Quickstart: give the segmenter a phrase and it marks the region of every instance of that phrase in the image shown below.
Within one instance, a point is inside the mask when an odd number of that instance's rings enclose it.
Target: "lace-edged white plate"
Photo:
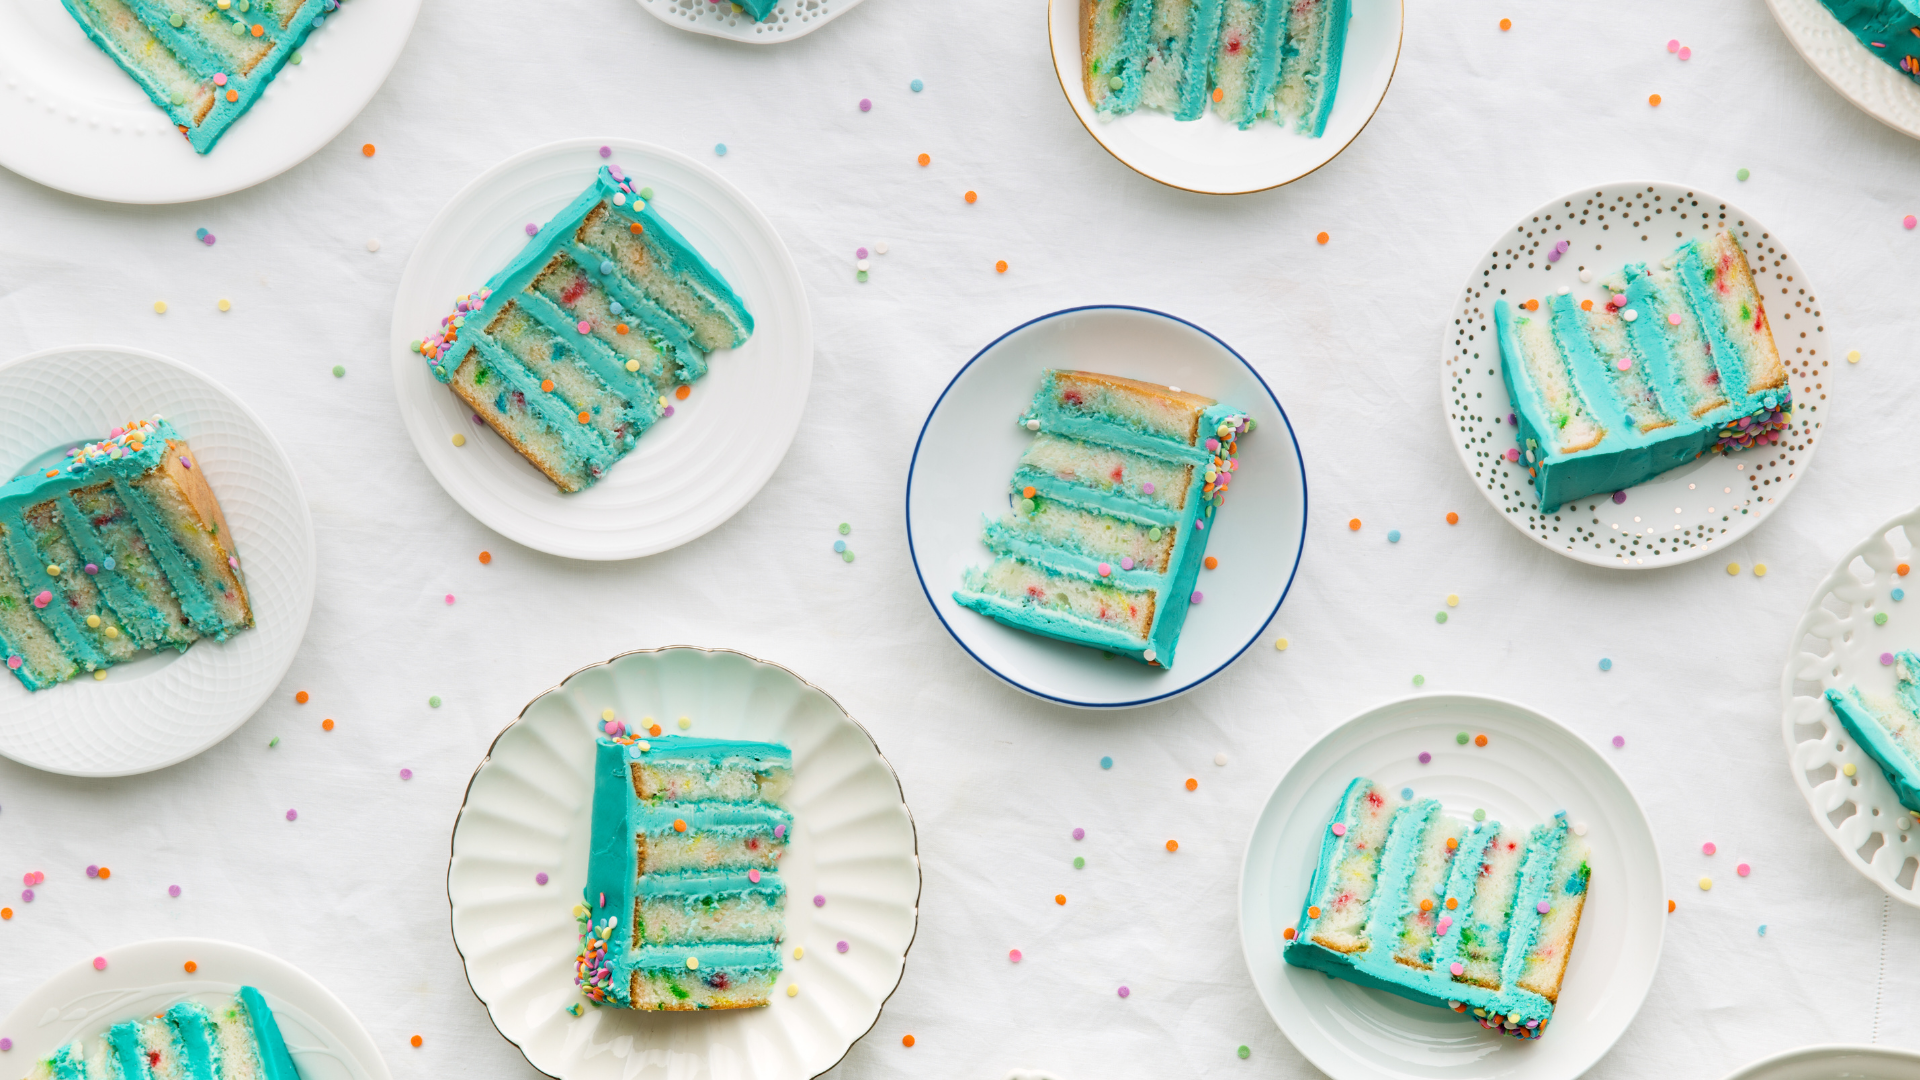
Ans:
[[[1920,869],[1920,826],[1902,806],[1879,768],[1848,736],[1824,699],[1825,689],[1858,685],[1869,695],[1891,695],[1897,679],[1882,657],[1903,649],[1920,649],[1920,597],[1911,593],[1920,586],[1920,575],[1901,575],[1898,570],[1920,562],[1920,506],[1884,523],[1843,557],[1830,575],[1820,584],[1792,635],[1788,662],[1782,676],[1783,730],[1793,782],[1807,801],[1815,821],[1848,862],[1895,899],[1920,908],[1915,878]],[[1903,601],[1892,600],[1895,588],[1908,591]]]
[[[751,14],[728,0],[638,0],[642,8],[668,24],[694,32],[754,44],[774,44],[805,36],[856,6],[861,0],[782,0],[767,20],[756,21]]]
[[[1645,570],[1686,562],[1728,545],[1756,527],[1784,498],[1808,467],[1827,418],[1834,385],[1825,319],[1805,273],[1777,237],[1729,201],[1701,191],[1669,183],[1625,182],[1584,188],[1555,199],[1522,218],[1478,264],[1461,292],[1442,351],[1442,405],[1455,448],[1467,470],[1493,507],[1533,541],[1584,563]],[[1623,502],[1602,494],[1566,503],[1552,514],[1543,514],[1525,463],[1503,457],[1517,443],[1493,325],[1493,302],[1504,297],[1513,305],[1569,287],[1573,298],[1603,300],[1602,281],[1629,262],[1658,263],[1683,241],[1723,227],[1732,229],[1746,252],[1792,387],[1794,408],[1791,426],[1776,445],[1728,454],[1708,454],[1625,491]],[[1550,261],[1551,249],[1563,239],[1572,245],[1562,258]]]
[[[1816,73],[1853,104],[1882,123],[1911,137],[1920,138],[1920,86],[1877,57],[1817,0],[1768,0],[1769,8],[1784,34]]]

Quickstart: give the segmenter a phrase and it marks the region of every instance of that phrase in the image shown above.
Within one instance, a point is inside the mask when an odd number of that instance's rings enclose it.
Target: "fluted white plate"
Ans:
[[[341,133],[362,111],[396,64],[417,16],[421,0],[347,0],[301,47],[302,64],[285,66],[245,116],[235,122],[209,154],[196,154],[169,119],[119,66],[87,36],[58,0],[0,0],[0,133],[0,166],[50,187],[88,198],[135,204],[176,203],[210,198],[253,186],[299,164]]]
[[[639,0],[642,8],[670,25],[693,32],[751,44],[775,44],[805,36],[856,6],[861,0],[781,0],[773,14],[763,21],[755,21],[752,16],[726,0]]]
[[[632,140],[581,138],[536,147],[496,166],[465,187],[430,224],[406,266],[395,303],[389,353],[402,416],[418,452],[447,493],[483,524],[522,544],[563,557],[594,560],[628,559],[667,550],[699,537],[729,519],[763,486],[783,458],[800,422],[810,384],[813,356],[810,312],[795,263],[770,222],[744,195],[712,169],[672,150]],[[711,354],[709,374],[692,384],[691,396],[640,438],[635,448],[589,489],[567,495],[473,415],[408,346],[436,329],[458,296],[477,290],[527,244],[526,224],[543,224],[585,189],[601,164],[617,164],[656,195],[651,205],[690,241],[742,296],[757,325],[744,346]],[[455,433],[465,434],[465,446],[451,444]]]
[[[1643,808],[1603,755],[1571,731],[1538,712],[1502,699],[1466,694],[1412,696],[1378,706],[1326,733],[1291,766],[1260,813],[1243,858],[1239,902],[1243,951],[1262,1001],[1290,1042],[1333,1080],[1573,1080],[1597,1062],[1629,1026],[1645,998],[1657,968],[1667,917],[1660,859]],[[1484,808],[1492,819],[1530,828],[1563,810],[1591,848],[1591,883],[1551,1026],[1541,1038],[1524,1042],[1484,1030],[1467,1018],[1283,963],[1283,930],[1297,923],[1327,823],[1346,785],[1356,777],[1440,800],[1448,813],[1462,817]],[[1490,738],[1486,747],[1456,742],[1460,731]]]
[[[1682,185],[1653,182],[1599,184],[1561,196],[1523,216],[1478,263],[1460,294],[1442,351],[1442,407],[1459,460],[1492,506],[1527,537],[1551,550],[1590,565],[1647,570],[1687,562],[1728,546],[1756,528],[1785,498],[1807,470],[1830,415],[1835,385],[1826,319],[1804,269],[1760,222],[1723,199]],[[1543,514],[1525,461],[1503,456],[1518,445],[1492,315],[1495,299],[1515,304],[1570,288],[1572,297],[1602,303],[1608,294],[1601,283],[1629,262],[1656,264],[1684,241],[1724,227],[1733,231],[1744,248],[1793,392],[1793,421],[1779,443],[1728,454],[1709,453],[1626,490],[1623,503],[1603,493],[1568,502],[1552,514]],[[1554,262],[1547,257],[1560,239],[1572,245],[1565,256]]]
[[[804,1080],[831,1069],[873,1024],[900,979],[915,932],[921,881],[914,824],[893,771],[870,737],[832,698],[786,669],[730,650],[673,647],[627,653],[581,670],[531,702],[499,736],[472,778],[454,830],[448,881],[453,933],[471,985],[498,1029],[539,1071],[564,1080]],[[638,726],[649,716],[676,734],[678,717],[689,717],[692,735],[781,742],[794,752],[794,782],[785,806],[794,813],[792,840],[779,868],[788,888],[783,974],[767,1008],[695,1014],[643,1013],[589,1006],[573,982],[578,933],[571,908],[583,899],[589,853],[594,741],[602,710]],[[565,1011],[576,1002],[587,1006],[579,1018]]]
[[[148,1017],[183,998],[209,1002],[249,985],[259,990],[272,1010],[302,1080],[391,1080],[390,1072],[367,1031],[337,998],[309,975],[275,956],[233,943],[211,939],[177,938],[148,941],[104,950],[105,969],[96,970],[93,956],[81,959],[28,994],[0,1024],[0,1034],[13,1040],[8,1062],[20,1076],[59,1047],[78,1038],[92,1049],[101,1033],[114,1023]],[[197,966],[191,974],[183,969],[189,960]]]
[[[1816,73],[1853,104],[1882,123],[1911,137],[1920,138],[1920,85],[1877,57],[1817,0],[1768,0],[1768,6],[1784,34]]]
[[[31,693],[10,675],[0,675],[0,754],[37,768],[77,776],[116,776],[152,771],[191,757],[221,741],[251,716],[286,673],[305,632],[315,589],[315,545],[311,518],[291,462],[260,418],[230,392],[190,367],[157,354],[115,346],[71,346],[31,354],[0,366],[0,401],[9,402],[9,420],[0,424],[0,478],[9,478],[48,450],[100,438],[125,421],[164,415],[190,443],[231,528],[256,625],[224,642],[201,640],[182,653],[164,650],[109,669],[105,681],[84,676]]]
[[[1210,110],[1194,121],[1177,121],[1169,114],[1145,108],[1118,118],[1097,113],[1085,90],[1081,41],[1083,0],[1048,0],[1049,41],[1057,78],[1072,111],[1095,141],[1128,168],[1169,186],[1204,194],[1242,194],[1282,186],[1317,170],[1349,147],[1378,110],[1396,70],[1403,36],[1404,0],[1353,0],[1335,103],[1324,134],[1316,139],[1266,120],[1243,131]]]
[[[1859,685],[1869,695],[1892,695],[1896,682],[1892,667],[1881,663],[1881,655],[1920,647],[1920,576],[1899,574],[1898,567],[1920,564],[1920,506],[1882,524],[1844,556],[1816,589],[1790,639],[1788,661],[1782,675],[1783,731],[1793,783],[1807,801],[1817,827],[1831,839],[1843,858],[1895,899],[1920,908],[1914,882],[1920,869],[1920,824],[1915,823],[1876,764],[1850,738],[1824,699],[1825,690]],[[1902,602],[1891,599],[1895,588],[1907,593]],[[1875,624],[1877,615],[1887,615],[1885,624]]]
[[[1735,1071],[1725,1080],[1920,1080],[1920,1053],[1883,1046],[1837,1044],[1802,1047],[1769,1057]]]

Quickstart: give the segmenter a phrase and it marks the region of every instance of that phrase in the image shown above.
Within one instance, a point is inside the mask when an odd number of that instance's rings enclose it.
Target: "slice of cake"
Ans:
[[[1539,1038],[1551,1018],[1579,924],[1590,875],[1587,845],[1569,831],[1563,813],[1526,833],[1505,829],[1496,821],[1468,822],[1447,817],[1435,799],[1404,801],[1361,777],[1349,783],[1325,832],[1298,926],[1286,930],[1285,961],[1420,1002],[1470,1014],[1486,1029],[1524,1039]]]
[[[299,1080],[299,1075],[272,1012],[257,989],[244,985],[234,995],[223,995],[210,1006],[195,1000],[182,1000],[153,1017],[116,1024],[95,1039],[68,1043],[34,1066],[26,1080]]]
[[[165,420],[157,417],[117,428],[104,440],[72,448],[0,486],[0,652],[8,668],[29,690],[40,690],[88,670],[103,678],[107,667],[133,658],[140,651],[164,648],[183,650],[203,636],[223,640],[254,623],[232,538],[216,498],[183,437]]]
[[[1826,9],[1877,58],[1915,81],[1920,81],[1920,4],[1912,0],[1821,0]]]
[[[961,604],[1015,628],[1134,657],[1154,666],[1170,667],[1188,608],[1201,599],[1195,588],[1216,511],[1222,506],[1235,469],[1238,438],[1252,431],[1255,423],[1240,410],[1176,388],[1083,371],[1049,371],[1021,424],[1036,433],[1009,483],[1009,513],[985,524],[984,541],[995,557],[989,567],[969,569],[952,597]]]
[[[627,453],[650,426],[674,412],[671,395],[706,374],[709,352],[740,346],[752,335],[753,317],[725,279],[645,200],[618,166],[603,166],[591,186],[534,235],[529,244],[479,291],[459,298],[436,332],[413,344],[438,378],[565,493],[589,487]]]
[[[792,782],[791,752],[779,744],[671,736],[628,735],[621,721],[609,721],[606,734],[597,739],[591,851],[584,902],[574,909],[582,934],[575,980],[591,1002],[644,1010],[681,1011],[766,1006],[780,971],[786,892],[777,867],[789,841],[792,816],[779,805]]]
[[[339,0],[61,0],[87,36],[106,52],[170,118],[197,153],[209,153],[231,124],[247,113],[287,62],[298,63],[298,50],[307,37],[339,4]]]
[[[1349,12],[1347,0],[1081,0],[1083,76],[1089,101],[1104,116],[1120,116],[1144,107],[1172,113],[1179,120],[1197,120],[1210,103],[1220,116],[1244,129],[1260,119],[1271,119],[1314,137],[1323,134],[1336,92]]]
[[[1920,655],[1904,650],[1894,653],[1894,667],[1898,683],[1893,697],[1867,696],[1856,686],[1845,690],[1829,689],[1824,693],[1830,707],[1856,745],[1874,761],[1891,784],[1901,805],[1915,817],[1920,819]]]
[[[1743,250],[1730,230],[1683,244],[1657,268],[1634,263],[1606,282],[1607,298],[1574,302],[1567,287],[1544,301],[1528,299],[1517,310],[1502,298],[1493,304],[1504,382],[1517,420],[1519,445],[1508,457],[1526,462],[1544,514],[1571,500],[1625,489],[1710,452],[1728,452],[1776,442],[1791,422],[1791,388]]]

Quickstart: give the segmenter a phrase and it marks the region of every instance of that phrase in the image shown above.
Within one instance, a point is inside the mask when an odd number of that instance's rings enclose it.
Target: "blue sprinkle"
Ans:
[[[625,311],[623,305],[618,301],[609,301],[609,310],[611,314],[619,315]]]
[[[607,275],[612,273],[614,269],[614,263],[610,260],[602,260],[599,267],[601,275]]]
[[[911,81],[910,88],[915,93],[921,92],[924,88],[924,82],[917,78]]]
[[[1891,596],[1892,600],[1897,601],[1903,600],[1904,596],[1904,590],[1899,588],[1892,589]]]
[[[1602,658],[1599,662],[1599,668],[1603,671],[1607,671],[1611,669],[1612,665],[1612,661],[1608,658]]]
[[[1765,936],[1767,932],[1767,924],[1760,924],[1758,928],[1758,936]]]
[[[114,570],[116,567],[116,561],[112,556],[107,556],[103,564],[106,570]]]
[[[836,540],[833,545],[833,550],[837,553],[844,552],[847,546],[845,540]]]
[[[1387,535],[1388,542],[1397,544],[1401,538],[1401,533],[1397,530],[1390,530]]]
[[[714,151],[717,156],[725,156],[727,152],[727,146],[723,143],[717,143],[714,148]]]
[[[196,239],[204,241],[209,231],[203,227],[196,229]]]
[[[1402,789],[1401,796],[1403,800],[1411,800],[1413,797],[1413,789],[1407,787]]]
[[[1114,760],[1109,756],[1103,756],[1100,761],[1100,765],[1102,769],[1111,769]]]

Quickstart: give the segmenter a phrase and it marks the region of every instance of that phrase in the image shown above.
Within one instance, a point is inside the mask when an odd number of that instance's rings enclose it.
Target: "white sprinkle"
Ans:
[[[1168,388],[1171,392],[1178,393],[1182,392],[1180,388],[1176,386],[1169,386]]]
[[[1031,431],[1040,431],[1041,423],[1037,418],[1026,420],[1025,427]]]
[[[866,271],[870,269],[870,260],[862,258],[856,261],[856,269],[860,271]]]
[[[1579,280],[1584,283],[1588,283],[1592,281],[1594,274],[1592,270],[1583,267],[1579,272]]]
[[[1218,766],[1224,766],[1228,764],[1228,756],[1223,752],[1215,754],[1214,763]]]
[[[376,252],[380,250],[381,245],[379,240],[376,238],[367,240],[366,247],[367,251],[372,252]]]
[[[1143,651],[1142,656],[1143,660],[1150,663],[1154,662],[1157,657],[1157,653],[1153,648],[1148,648]]]
[[[1637,319],[1638,313],[1635,309],[1627,308],[1622,311],[1622,316],[1624,320],[1630,323]]]
[[[1587,830],[1587,825],[1583,822],[1577,822],[1572,825],[1573,832],[1577,835],[1585,836]]]
[[[881,240],[875,243],[875,251],[879,254],[885,255],[889,249],[888,241]]]
[[[1569,286],[1561,286],[1558,291],[1558,295],[1569,295],[1571,290]]]

